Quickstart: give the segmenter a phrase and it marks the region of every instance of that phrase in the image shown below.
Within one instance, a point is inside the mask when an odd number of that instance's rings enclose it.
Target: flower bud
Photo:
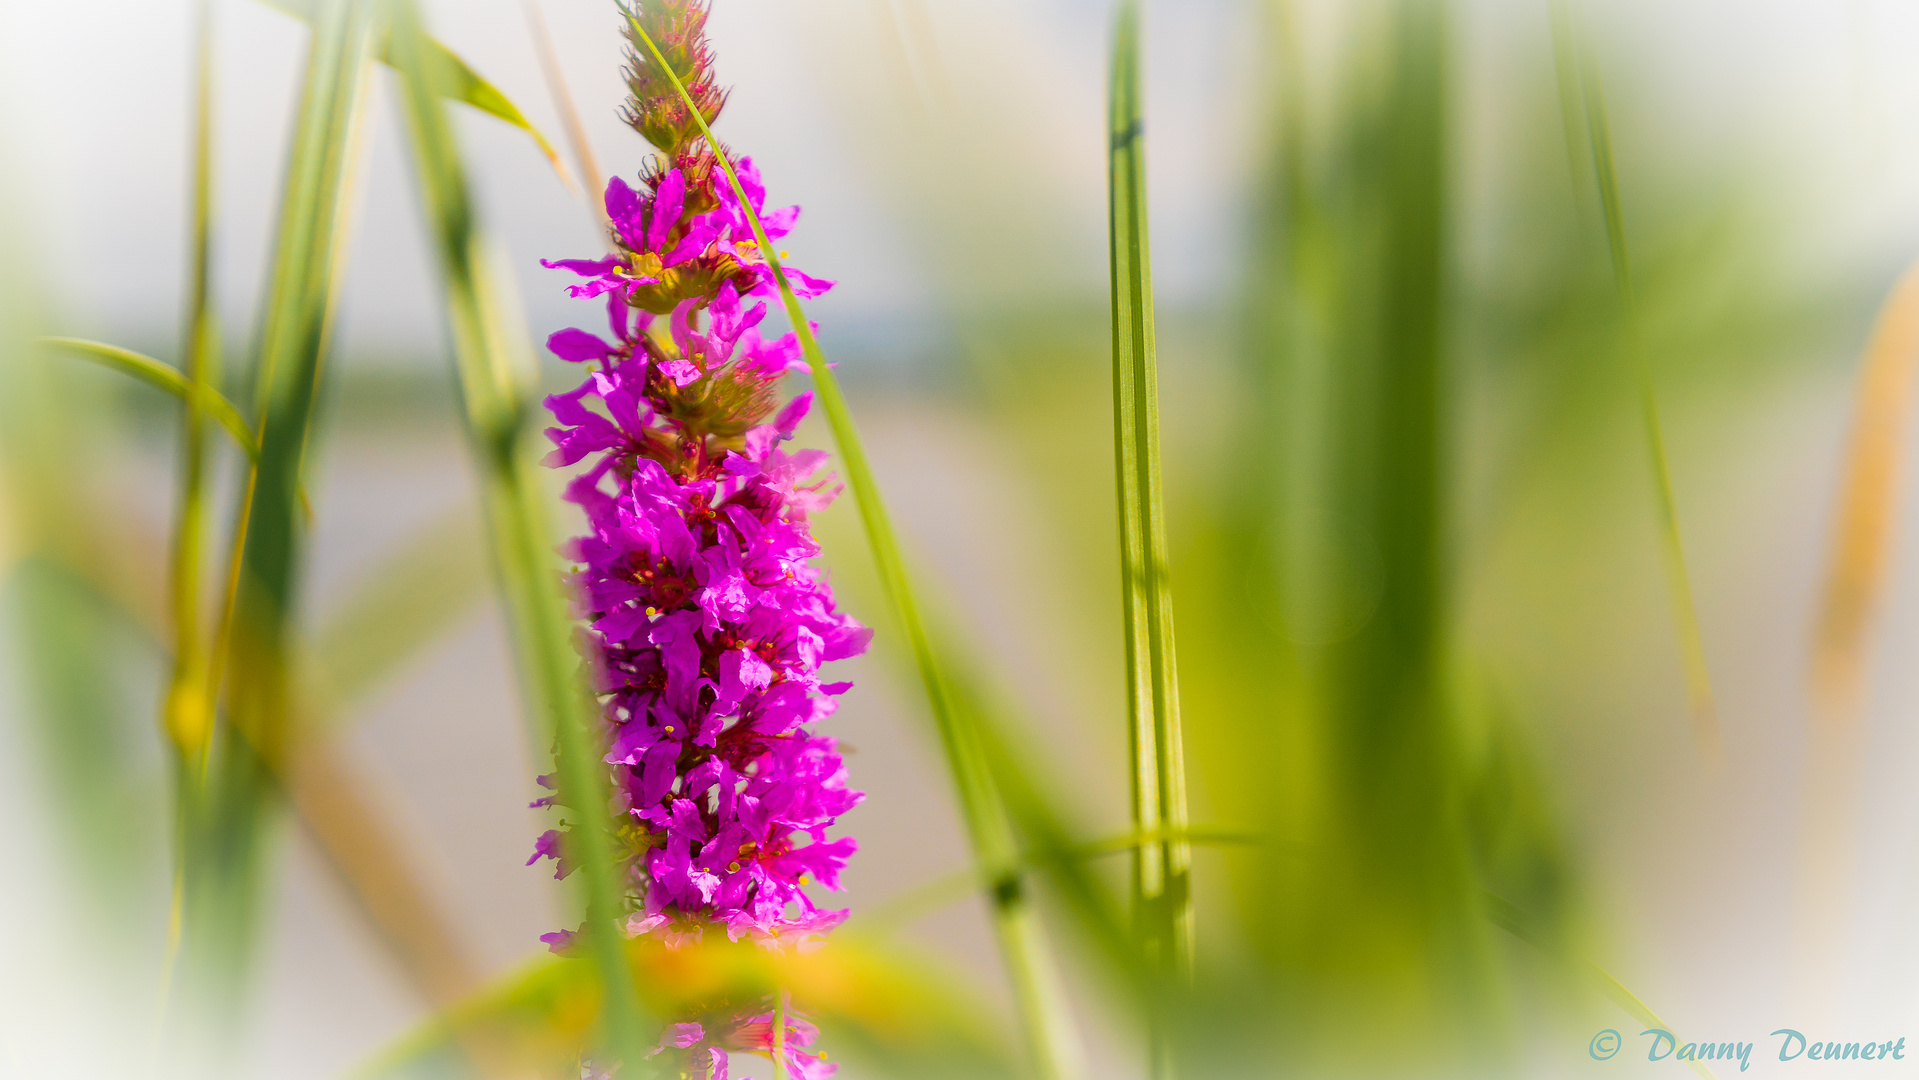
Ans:
[[[683,84],[708,125],[714,123],[725,104],[729,92],[718,87],[713,78],[713,58],[704,33],[711,0],[641,0],[636,13],[637,21]],[[629,45],[625,73],[630,94],[623,115],[628,124],[671,160],[689,148],[699,138],[699,126],[652,52],[629,24],[624,31]]]

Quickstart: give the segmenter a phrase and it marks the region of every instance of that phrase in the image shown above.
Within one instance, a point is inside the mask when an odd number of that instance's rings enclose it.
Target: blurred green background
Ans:
[[[1918,15],[1895,2],[1587,4],[1591,50],[1604,67],[1637,295],[1636,331],[1622,325],[1582,131],[1568,140],[1545,0],[1180,0],[1147,11],[1147,149],[1157,287],[1167,492],[1193,822],[1243,841],[1201,846],[1196,867],[1200,977],[1186,1014],[1193,1076],[1584,1075],[1676,1071],[1646,1060],[1638,1022],[1600,989],[1590,965],[1623,983],[1683,1036],[1758,1041],[1754,1070],[1780,1070],[1769,1030],[1831,1031],[1831,1038],[1895,1038],[1919,1008],[1918,690],[1900,660],[1919,639],[1912,542],[1899,523],[1907,384],[1861,382],[1876,317],[1919,242]],[[1128,831],[1107,309],[1102,95],[1111,10],[1089,0],[718,0],[712,24],[722,78],[735,88],[719,134],[762,165],[776,202],[807,208],[790,243],[800,264],[840,286],[809,309],[841,374],[930,602],[1077,836]],[[148,388],[32,344],[35,335],[90,336],[177,361],[185,267],[192,5],[0,0],[0,1069],[17,1075],[140,1074],[154,1018],[169,906],[164,593],[178,405]],[[482,551],[449,349],[390,72],[374,74],[361,190],[327,382],[304,475],[313,509],[301,646],[315,659],[301,674],[335,789],[372,815],[467,978],[494,977],[570,916],[549,874],[520,865],[542,825],[533,759]],[[970,860],[911,666],[886,615],[850,501],[820,521],[841,601],[880,630],[836,721],[867,795],[846,825],[862,844],[849,876],[850,931],[891,932],[978,1004],[988,1044],[1018,1046],[983,903],[943,887]],[[267,926],[248,1005],[243,1075],[337,1077],[429,1014],[416,957],[394,940],[339,855],[362,842],[322,794],[273,827]],[[231,372],[256,328],[306,29],[260,3],[216,3],[216,273]],[[502,243],[532,332],[597,323],[536,261],[596,251],[595,223],[524,133],[455,109],[482,215]],[[1872,406],[1891,416],[1893,470],[1855,490],[1895,524],[1847,653],[1866,665],[1857,706],[1822,709],[1812,681],[1850,456]],[[1631,334],[1655,375],[1724,752],[1703,753],[1693,735],[1646,459]],[[558,139],[562,126],[519,0],[424,4],[433,32]],[[600,160],[634,174],[646,148],[618,122],[618,23],[589,0],[538,0]],[[1096,1077],[1140,1075],[1139,1025],[1073,908],[1042,892]],[[213,518],[223,536],[237,477],[223,452]],[[1596,1061],[1588,1039],[1613,1027],[1627,1034],[1618,1060]],[[1885,334],[1887,371],[1910,368],[1918,342]],[[891,1074],[850,1053],[844,1077]]]

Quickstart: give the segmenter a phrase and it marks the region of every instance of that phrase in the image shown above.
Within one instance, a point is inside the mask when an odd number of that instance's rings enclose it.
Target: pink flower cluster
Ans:
[[[808,520],[837,495],[823,452],[786,449],[812,398],[807,393],[780,407],[776,384],[801,360],[794,335],[768,341],[759,332],[772,284],[729,187],[702,147],[655,172],[639,192],[615,178],[605,194],[618,252],[606,259],[555,263],[591,278],[574,295],[606,298],[611,340],[573,328],[548,339],[554,354],[589,368],[578,389],[549,398],[553,467],[587,465],[566,492],[587,518],[587,532],[566,544],[578,617],[586,621],[592,679],[601,698],[630,889],[627,931],[681,946],[713,931],[774,947],[812,947],[848,913],[817,907],[806,886],[835,890],[857,842],[827,833],[863,796],[850,788],[835,739],[814,733],[851,684],[822,682],[821,665],[863,653],[871,632],[837,610]],[[669,1027],[658,1052],[676,1055],[685,1076],[724,1080],[728,1050],[770,1051],[770,1015],[763,1005]],[[795,1017],[787,1033],[789,1068],[808,1080],[832,1075],[835,1066],[800,1051],[814,1040],[812,1026]],[[569,872],[558,831],[541,836],[533,858],[554,857]],[[757,171],[743,158],[739,170],[757,210],[764,197]],[[791,208],[766,215],[783,236],[799,212]],[[816,294],[832,285],[788,271],[788,278]],[[570,946],[572,933],[545,937],[557,952]]]

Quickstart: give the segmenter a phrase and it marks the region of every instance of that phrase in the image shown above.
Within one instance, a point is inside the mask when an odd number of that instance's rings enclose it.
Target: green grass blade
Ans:
[[[1655,379],[1642,337],[1599,64],[1582,35],[1569,0],[1554,0],[1553,26],[1563,114],[1569,118],[1583,113],[1625,333],[1637,370],[1640,403],[1659,512],[1671,605],[1688,685],[1689,708],[1699,749],[1709,762],[1720,760],[1721,748],[1720,724],[1688,569],[1659,410]],[[1583,100],[1583,108],[1568,99],[1576,92]]]
[[[596,223],[603,229],[610,227],[601,195],[606,183],[568,84],[538,0],[523,0],[523,10],[548,87],[549,94],[560,113],[565,133],[584,191],[585,200]]]
[[[208,687],[211,642],[203,638],[201,627],[201,582],[210,509],[206,495],[208,440],[205,421],[210,401],[218,400],[232,419],[223,421],[231,432],[239,417],[217,392],[219,356],[218,322],[212,291],[213,187],[213,78],[214,18],[211,0],[199,0],[190,185],[192,231],[185,341],[184,413],[180,436],[180,478],[169,564],[169,603],[173,619],[173,660],[160,720],[173,745],[175,782],[173,879],[152,1045],[156,1061],[165,1031],[183,927],[189,834],[195,817],[215,714]],[[241,442],[253,459],[258,449],[248,434]]]
[[[863,933],[891,931],[975,894],[990,882],[987,874],[975,866],[926,883],[872,911],[860,913],[858,925]],[[1130,832],[1073,845],[1073,858],[1092,860],[1114,855],[1131,854],[1143,846],[1177,840],[1199,847],[1259,847],[1268,842],[1262,835],[1244,830],[1201,826],[1175,832],[1163,829],[1148,833]],[[1047,869],[1047,855],[1029,848],[1023,855],[1023,866]]]
[[[979,862],[992,869],[995,883],[992,893],[997,931],[1039,1072],[1048,1079],[1077,1076],[1082,1056],[1056,972],[1047,954],[1037,916],[1019,883],[1018,858],[975,730],[954,702],[928,635],[893,526],[848,407],[799,302],[732,163],[674,72],[631,10],[621,5],[635,40],[644,43],[683,99],[737,195],[777,284],[814,379],[817,398],[833,432],[885,592],[914,655],[954,780],[969,838]]]
[[[236,407],[205,380],[193,380],[173,366],[136,352],[100,342],[66,337],[43,337],[38,340],[41,344],[65,350],[108,368],[124,373],[180,399],[191,411],[196,401],[204,414],[224,427],[250,459],[258,457],[258,442],[250,426]],[[211,349],[216,346],[209,344],[201,347]]]
[[[456,54],[438,41],[429,41],[423,68],[438,95],[464,103],[522,130],[532,138],[557,172],[565,177],[567,172],[557,150],[509,98],[477,73]],[[316,8],[328,0],[261,0],[267,5],[310,24],[314,23]],[[382,41],[375,50],[383,62],[397,67],[390,41]]]
[[[1130,750],[1135,831],[1144,834],[1166,833],[1170,838],[1137,847],[1134,862],[1134,913],[1144,952],[1169,981],[1187,981],[1191,973],[1194,924],[1190,887],[1191,848],[1180,836],[1188,826],[1158,428],[1158,390],[1139,67],[1140,14],[1136,0],[1121,6],[1112,54],[1108,143],[1114,417]],[[1149,1010],[1149,1066],[1153,1076],[1173,1073],[1172,1048],[1159,1009]]]
[[[1562,944],[1538,928],[1522,909],[1501,897],[1488,893],[1483,898],[1487,918],[1496,925],[1555,961],[1564,962],[1569,959],[1579,967],[1602,993],[1637,1021],[1652,1029],[1662,1029],[1673,1035],[1677,1045],[1684,1045],[1674,1028],[1662,1019],[1636,995],[1596,963],[1583,957],[1566,957]],[[1704,1080],[1716,1080],[1715,1074],[1702,1061],[1690,1060],[1686,1063]]]
[[[303,559],[305,515],[299,493],[322,376],[347,234],[345,221],[360,133],[364,92],[376,22],[373,0],[336,0],[317,13],[281,210],[256,372],[260,450],[253,481],[243,498],[244,545],[231,579],[237,586],[224,654],[214,662],[231,675],[229,727],[217,739],[201,855],[189,859],[186,942],[192,988],[203,994],[215,1037],[229,1037],[241,1011],[252,943],[259,929],[272,776],[283,767],[291,734],[291,681],[288,667]]]
[[[393,0],[392,55],[406,83],[406,111],[418,186],[435,240],[469,429],[481,469],[496,568],[511,619],[529,715],[536,717],[535,748],[557,744],[561,800],[580,814],[610,804],[597,713],[577,677],[580,662],[571,641],[573,627],[555,580],[557,572],[525,432],[531,403],[524,362],[502,319],[504,295],[488,281],[485,245],[475,222],[466,173],[430,73],[429,43],[412,0]],[[611,823],[588,820],[571,831],[587,892],[587,947],[607,997],[606,1036],[612,1057],[632,1063],[640,1062],[650,1045],[646,1023],[622,950],[623,932],[618,924],[624,889]]]

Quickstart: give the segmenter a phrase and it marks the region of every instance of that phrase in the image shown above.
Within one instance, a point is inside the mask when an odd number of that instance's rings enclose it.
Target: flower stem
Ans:
[[[396,0],[391,55],[406,81],[406,112],[418,187],[436,245],[470,441],[480,468],[485,510],[499,583],[506,603],[528,711],[539,719],[537,741],[556,745],[561,798],[586,820],[570,834],[588,893],[585,944],[605,993],[603,1024],[611,1056],[638,1069],[646,1054],[645,1021],[624,949],[625,936],[618,922],[625,886],[614,849],[598,716],[576,675],[581,663],[572,646],[572,624],[554,580],[556,573],[538,481],[524,443],[533,372],[523,350],[514,347],[504,293],[492,286],[485,242],[473,215],[470,187],[444,107],[429,78],[429,44],[413,0]]]
[[[1643,339],[1624,228],[1623,212],[1598,61],[1583,45],[1569,0],[1552,0],[1553,29],[1563,117],[1570,121],[1582,111],[1573,98],[1582,96],[1585,125],[1599,195],[1625,335],[1635,365],[1649,463],[1653,476],[1672,611],[1687,679],[1689,706],[1700,752],[1709,763],[1720,760],[1721,737],[1715,699],[1688,570],[1658,404],[1655,378]]]
[[[196,816],[185,900],[185,963],[213,1037],[228,1042],[247,1000],[243,987],[262,910],[262,857],[268,841],[273,765],[287,749],[292,688],[288,665],[307,524],[300,477],[311,437],[344,254],[348,212],[361,142],[366,71],[377,23],[374,0],[348,0],[324,6],[316,18],[278,225],[273,270],[257,363],[259,453],[254,474],[242,499],[231,615],[209,667],[209,684],[217,687],[220,671],[233,674],[228,722],[209,739],[202,809]]]
[[[201,578],[209,508],[205,491],[208,448],[207,405],[218,382],[218,335],[211,285],[212,216],[213,16],[211,0],[199,0],[197,16],[191,187],[191,265],[184,351],[186,387],[181,434],[181,475],[169,572],[169,596],[174,626],[174,659],[161,720],[175,752],[175,782],[173,876],[151,1053],[158,1061],[181,943],[192,821],[202,782],[215,709],[205,681],[211,658],[200,625]]]
[[[1157,374],[1139,76],[1139,12],[1136,0],[1121,6],[1114,41],[1110,85],[1109,174],[1115,444],[1133,805],[1136,830],[1143,836],[1164,833],[1167,838],[1139,843],[1134,860],[1134,915],[1147,966],[1163,994],[1191,978],[1193,922],[1189,883],[1191,848],[1181,837],[1188,825],[1158,431]],[[1149,1006],[1149,1072],[1157,1078],[1173,1073],[1167,1008]]]

